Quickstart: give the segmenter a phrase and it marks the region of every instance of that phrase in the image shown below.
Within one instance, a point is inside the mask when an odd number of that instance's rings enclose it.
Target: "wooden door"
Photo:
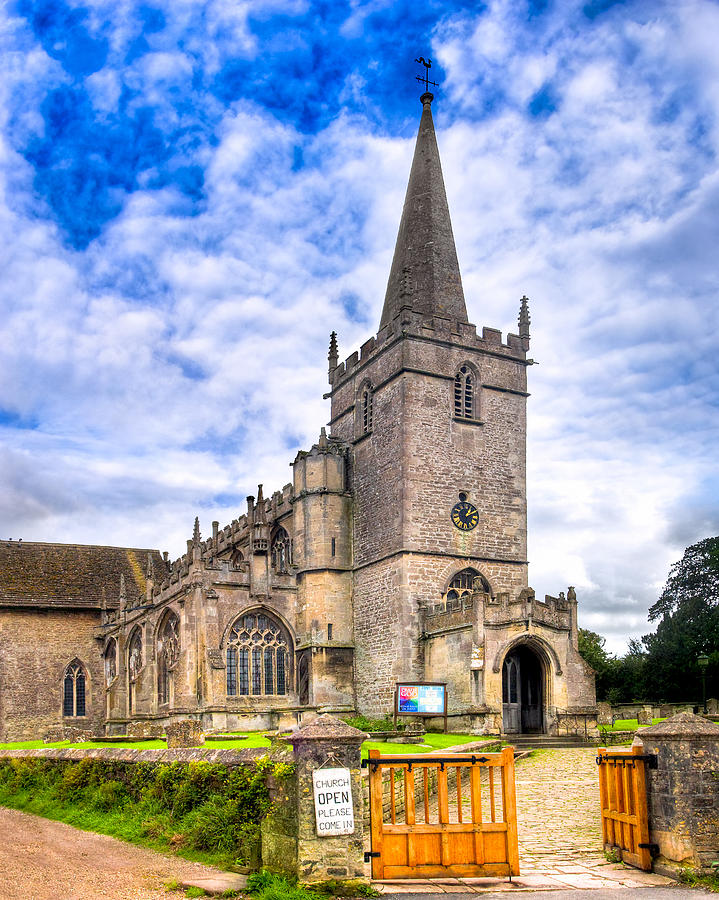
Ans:
[[[599,782],[604,850],[618,852],[624,862],[649,872],[652,866],[649,842],[648,811],[646,793],[645,760],[642,747],[635,746],[628,751],[608,751],[604,748],[598,749]]]
[[[503,688],[503,728],[505,733],[520,733],[522,729],[521,717],[522,713],[521,694],[520,661],[518,655],[512,653],[504,659],[502,680]]]
[[[507,876],[519,875],[513,748],[505,748],[502,752],[480,756],[476,754],[390,756],[382,757],[378,750],[370,750],[368,760],[371,822],[372,877],[376,879]]]

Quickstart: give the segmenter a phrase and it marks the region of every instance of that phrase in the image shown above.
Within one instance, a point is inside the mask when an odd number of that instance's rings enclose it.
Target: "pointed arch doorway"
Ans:
[[[540,659],[528,645],[522,645],[510,651],[505,657],[502,670],[503,716],[503,732],[508,733],[542,733],[544,729],[543,703],[544,697],[544,668]]]

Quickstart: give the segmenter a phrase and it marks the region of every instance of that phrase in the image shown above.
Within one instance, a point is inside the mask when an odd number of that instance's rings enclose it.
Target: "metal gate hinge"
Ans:
[[[612,760],[624,763],[631,763],[637,760],[645,761],[648,769],[658,769],[658,759],[657,754],[652,753],[644,754],[614,753],[608,753],[596,757],[596,765],[601,766],[603,760]]]
[[[371,858],[376,858],[380,857],[380,852],[376,851],[364,851],[364,861],[369,862]]]

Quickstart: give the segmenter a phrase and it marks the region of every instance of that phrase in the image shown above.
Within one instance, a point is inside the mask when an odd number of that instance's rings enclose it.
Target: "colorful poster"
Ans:
[[[405,685],[399,684],[398,689],[398,713],[411,714],[434,714],[443,715],[445,706],[445,685]]]
[[[423,685],[419,687],[419,713],[431,713],[444,714],[444,705],[445,687],[441,685]]]
[[[418,704],[419,686],[415,685],[399,685],[399,706],[398,711],[401,713],[417,713],[419,710]]]

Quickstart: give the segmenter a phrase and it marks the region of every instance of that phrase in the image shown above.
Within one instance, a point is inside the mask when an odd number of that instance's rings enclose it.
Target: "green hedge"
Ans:
[[[266,776],[285,777],[293,768],[285,764],[274,764],[266,757],[253,764],[231,767],[208,762],[134,763],[97,759],[76,761],[11,758],[0,760],[0,804],[61,820],[85,829],[113,835],[129,841],[224,865],[236,863],[255,865],[259,862],[259,828],[271,805]]]

